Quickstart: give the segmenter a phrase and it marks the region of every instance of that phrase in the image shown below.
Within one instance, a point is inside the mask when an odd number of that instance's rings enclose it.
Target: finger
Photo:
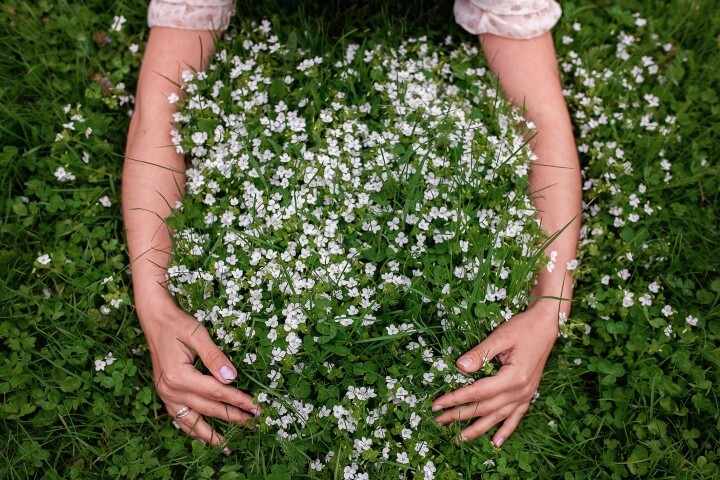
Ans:
[[[443,425],[449,424],[454,421],[461,421],[476,417],[483,417],[497,410],[510,403],[507,395],[499,395],[487,401],[475,402],[455,408],[447,410],[440,415],[434,418],[435,421]]]
[[[191,409],[189,413],[183,417],[174,419],[175,423],[188,435],[215,447],[222,446],[224,455],[229,456],[232,452],[224,445],[228,442],[224,437],[211,427],[202,417],[199,413]],[[178,405],[168,409],[172,415],[182,407]]]
[[[215,401],[193,394],[187,394],[186,401],[191,409],[198,413],[206,416],[241,424],[245,426],[252,426],[255,417],[252,415],[232,405]]]
[[[215,378],[201,373],[194,368],[191,378],[186,387],[188,391],[202,397],[222,403],[230,404],[240,408],[257,416],[261,415],[262,409],[261,405],[253,403],[252,397],[246,393],[232,386],[219,383]]]
[[[503,421],[513,412],[514,408],[512,407],[505,407],[488,414],[464,429],[460,433],[460,439],[463,441],[469,441],[474,439],[485,433],[496,424]]]
[[[460,370],[468,373],[477,371],[480,368],[487,362],[502,352],[510,346],[505,344],[505,334],[504,336],[498,328],[484,340],[474,348],[467,352],[457,360],[456,365]]]
[[[514,431],[517,427],[520,421],[529,408],[529,403],[525,403],[517,408],[503,423],[503,424],[493,436],[493,442],[496,447],[500,447],[503,443]]]
[[[188,343],[199,355],[203,363],[217,380],[224,384],[228,384],[237,377],[237,371],[225,354],[219,348],[213,341],[206,328],[202,325],[198,324],[188,337]]]
[[[496,375],[477,380],[472,384],[465,386],[438,397],[433,402],[431,408],[433,412],[450,407],[492,398],[503,392],[514,388],[517,381],[513,376],[507,366],[503,366]]]

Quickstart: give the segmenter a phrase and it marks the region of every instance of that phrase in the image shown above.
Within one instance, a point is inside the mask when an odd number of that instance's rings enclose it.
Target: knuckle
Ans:
[[[182,384],[177,374],[169,374],[164,377],[164,382],[160,383],[159,387],[163,387],[166,391],[167,389],[169,394],[173,390],[179,388]]]
[[[528,374],[523,372],[524,373],[519,373],[516,375],[515,382],[516,387],[524,388],[527,387],[529,380],[530,379]]]
[[[502,411],[497,411],[493,413],[493,419],[495,423],[498,423],[503,421],[508,416]]]
[[[485,362],[487,359],[488,350],[486,349],[478,349],[476,350],[472,350],[470,353],[471,355],[474,359],[475,365],[482,367]]]
[[[479,401],[487,399],[487,395],[479,385],[472,385],[469,391],[468,390],[469,396],[472,398],[468,400]]]
[[[209,393],[209,397],[213,400],[220,401],[220,402],[224,401],[226,396],[225,393],[224,389],[220,388],[213,388]]]
[[[211,348],[209,348],[203,352],[203,360],[205,364],[213,365],[217,363],[223,358],[223,354],[218,347],[214,346]]]
[[[161,382],[156,388],[158,394],[161,398],[166,399],[172,395],[173,389],[166,383],[168,382]]]
[[[537,390],[535,386],[528,384],[527,384],[523,387],[522,391],[523,399],[526,401],[530,401],[534,395],[535,391]]]

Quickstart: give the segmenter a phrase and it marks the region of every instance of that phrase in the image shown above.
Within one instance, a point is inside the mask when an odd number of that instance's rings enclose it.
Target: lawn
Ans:
[[[544,374],[537,399],[503,448],[493,448],[487,436],[460,446],[448,461],[467,478],[717,478],[719,457],[720,277],[718,134],[720,123],[720,17],[712,1],[606,1],[561,2],[565,13],[553,31],[567,101],[573,118],[583,172],[584,213],[572,316],[562,321],[561,333]],[[0,478],[312,478],[302,449],[268,440],[218,421],[213,423],[231,439],[229,458],[175,430],[153,387],[150,356],[134,310],[120,207],[120,184],[125,140],[146,32],[146,2],[32,2],[4,0],[0,9],[0,166],[0,341]],[[307,46],[321,53],[340,43],[371,40],[397,44],[409,37],[475,42],[452,19],[452,2],[415,2],[398,4],[369,0],[357,2],[247,2],[240,5],[232,28],[269,18],[283,41],[293,32]],[[322,473],[330,478],[343,475],[328,469]]]

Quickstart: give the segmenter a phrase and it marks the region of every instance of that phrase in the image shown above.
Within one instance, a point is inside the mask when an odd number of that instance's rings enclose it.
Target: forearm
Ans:
[[[527,40],[516,40],[488,34],[479,36],[491,70],[498,76],[504,93],[516,106],[525,108],[525,118],[535,125],[536,134],[529,143],[538,158],[530,164],[529,182],[542,228],[551,235],[564,228],[563,232],[544,250],[547,257],[553,251],[558,253],[552,273],[543,267],[531,292],[532,297],[545,296],[569,299],[560,303],[560,309],[569,315],[571,299],[573,295],[573,275],[567,268],[567,263],[576,258],[581,220],[582,191],[580,169],[570,118],[562,92],[552,38],[549,32],[541,36]],[[559,301],[550,299],[535,300],[531,299],[531,303],[546,304],[557,310]]]
[[[163,284],[171,250],[170,232],[163,222],[184,192],[185,166],[183,155],[176,152],[170,136],[172,117],[177,108],[167,100],[171,93],[182,94],[178,86],[182,83],[181,75],[184,70],[202,70],[207,63],[212,52],[213,40],[210,32],[154,27],[151,31],[139,76],[136,100],[136,109],[129,128],[122,182],[122,210],[131,265],[136,306],[143,319],[142,311],[169,305],[173,301]]]

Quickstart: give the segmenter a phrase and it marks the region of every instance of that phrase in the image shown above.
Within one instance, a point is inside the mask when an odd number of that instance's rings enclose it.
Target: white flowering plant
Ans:
[[[239,368],[238,388],[251,392],[263,406],[258,433],[267,444],[302,453],[301,471],[328,478],[340,469],[345,478],[376,478],[381,473],[413,472],[415,478],[433,478],[445,471],[452,477],[453,438],[458,426],[439,427],[430,412],[430,402],[437,396],[475,380],[453,367],[457,357],[483,340],[494,327],[527,306],[530,286],[542,262],[546,236],[539,227],[528,190],[528,164],[534,157],[524,137],[531,135],[519,113],[497,94],[496,80],[483,68],[477,46],[410,37],[398,46],[344,44],[338,54],[313,55],[292,33],[282,42],[266,21],[222,44],[207,71],[183,73],[185,99],[173,96],[167,100],[180,104],[172,143],[188,160],[186,195],[168,222],[174,233],[174,257],[167,271],[168,287],[181,306],[205,325]],[[479,374],[492,374],[495,366],[488,362]]]

